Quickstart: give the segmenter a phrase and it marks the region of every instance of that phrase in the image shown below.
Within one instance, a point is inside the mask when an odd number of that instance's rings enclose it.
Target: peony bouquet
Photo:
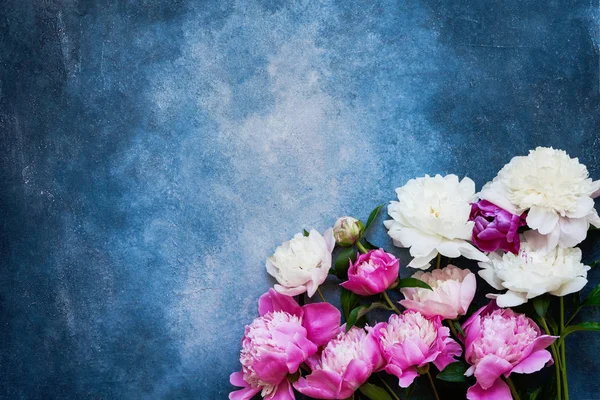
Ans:
[[[600,285],[582,302],[578,292],[586,285],[589,266],[582,263],[582,251],[576,246],[585,239],[591,229],[600,228],[600,221],[593,199],[599,194],[600,182],[591,180],[586,167],[563,151],[540,147],[523,156],[513,158],[478,194],[472,179],[436,175],[412,179],[396,190],[397,198],[387,208],[390,219],[383,223],[395,246],[408,248],[413,259],[405,266],[419,270],[409,277],[400,278],[401,262],[395,255],[369,242],[365,236],[383,206],[375,208],[365,223],[353,217],[343,217],[322,234],[315,230],[305,231],[279,246],[266,262],[266,271],[278,281],[258,302],[259,317],[246,327],[240,356],[241,370],[232,374],[229,382],[238,388],[229,394],[230,400],[247,400],[255,397],[276,400],[300,398],[394,400],[408,398],[417,381],[423,379],[436,398],[456,399],[463,391],[447,386],[442,394],[435,385],[468,385],[466,399],[569,399],[566,364],[565,338],[575,331],[600,331],[598,322],[571,323],[582,307],[600,305]],[[551,384],[519,386],[514,374],[533,374],[547,367]],[[325,300],[320,287],[329,276],[339,281],[339,309]],[[478,279],[469,268],[461,268],[461,257],[477,261],[485,299],[475,299]],[[317,293],[321,301],[308,301]]]

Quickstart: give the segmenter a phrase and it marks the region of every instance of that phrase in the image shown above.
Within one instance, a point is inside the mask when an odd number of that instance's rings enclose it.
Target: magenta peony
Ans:
[[[397,279],[399,271],[399,260],[382,249],[377,250],[372,250],[365,254],[360,254],[354,263],[351,264],[348,270],[348,281],[342,283],[341,286],[361,296],[368,296],[384,292]]]
[[[406,308],[418,311],[425,316],[432,317],[437,315],[447,319],[456,319],[458,316],[465,315],[471,302],[474,297],[476,289],[476,278],[474,274],[466,269],[461,269],[449,264],[448,266],[440,270],[436,269],[426,273],[419,271],[412,276],[432,286],[432,290],[421,288],[404,288],[400,289],[405,298],[399,303]]]
[[[465,333],[465,359],[471,366],[464,375],[470,376],[474,374],[477,381],[468,391],[467,398],[471,400],[508,400],[512,399],[508,385],[501,379],[501,375],[507,377],[512,373],[533,373],[553,363],[551,354],[545,349],[552,344],[557,337],[545,335],[541,335],[539,327],[533,321],[522,314],[518,314],[509,309],[500,309],[493,300],[489,305],[483,307],[467,320],[462,328]]]
[[[229,400],[248,400],[260,392],[262,397],[272,400],[286,400],[295,399],[292,387],[287,378],[288,373],[295,373],[304,361],[317,352],[318,347],[328,342],[339,333],[340,313],[334,306],[327,303],[315,303],[300,307],[293,298],[278,293],[271,289],[259,299],[259,316],[251,325],[246,326],[240,358],[242,371],[234,373],[230,376],[231,385],[242,387],[242,389],[229,393]]]
[[[518,232],[519,227],[526,226],[525,215],[515,215],[505,210],[486,200],[482,200],[476,203],[472,203],[471,208],[470,220],[475,222],[473,230],[472,239],[473,243],[481,250],[487,252],[492,252],[500,249],[517,254],[519,250],[520,240]]]
[[[294,388],[304,395],[319,399],[345,399],[351,397],[356,390],[367,381],[372,372],[379,370],[384,365],[384,360],[372,335],[361,328],[353,327],[346,333],[340,332],[337,337],[329,342],[318,357],[313,357],[306,361],[312,369],[312,373],[294,383]]]
[[[407,309],[402,315],[391,315],[387,323],[383,322],[378,324],[371,330],[386,361],[385,371],[398,377],[400,387],[408,387],[418,375],[417,368],[422,367],[432,362],[441,371],[449,364],[455,361],[454,356],[461,356],[462,350],[459,344],[449,337],[449,328],[442,326],[441,317],[426,318],[421,313]]]

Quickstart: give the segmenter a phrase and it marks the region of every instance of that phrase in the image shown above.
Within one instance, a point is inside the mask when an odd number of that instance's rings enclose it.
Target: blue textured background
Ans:
[[[581,158],[595,179],[600,179],[599,11],[597,1],[504,0],[365,2],[301,1],[297,2],[157,0],[127,1],[3,0],[0,9],[0,398],[226,398],[229,374],[239,368],[238,353],[243,327],[254,318],[257,298],[273,283],[264,272],[264,261],[277,245],[303,228],[325,229],[341,214],[365,217],[374,205],[392,200],[395,187],[418,175],[451,172],[472,177],[479,187],[512,157],[538,145],[553,145]],[[569,340],[569,369],[573,399],[599,399],[599,336],[583,333]],[[380,227],[374,240],[385,246],[391,245]],[[600,320],[600,313],[591,309],[582,316]],[[593,270],[589,278],[596,283],[600,273]]]

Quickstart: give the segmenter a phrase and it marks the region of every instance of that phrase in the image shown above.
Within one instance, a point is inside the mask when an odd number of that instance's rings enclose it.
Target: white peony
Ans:
[[[404,186],[396,189],[399,201],[392,201],[388,208],[388,214],[394,219],[383,222],[395,245],[401,247],[410,247],[410,254],[415,258],[407,265],[414,268],[427,269],[430,265],[430,261],[440,253],[445,256],[454,258],[461,256],[485,262],[488,258],[467,241],[471,240],[474,223],[469,221],[469,217],[471,209],[470,202],[475,201],[475,184],[470,178],[464,178],[461,182],[456,175],[448,175],[444,177],[437,175],[433,177],[427,176],[410,180]]]
[[[579,162],[577,158],[570,158],[565,151],[550,148],[538,147],[526,156],[515,157],[501,170],[493,181],[485,185],[480,194],[480,198],[491,202],[517,215],[529,209],[526,221],[532,231],[526,232],[525,236],[533,247],[540,250],[549,251],[557,245],[564,248],[573,247],[585,239],[590,223],[600,228],[600,219],[595,209],[592,197],[600,188],[600,181],[593,182],[589,177],[587,168]]]
[[[266,266],[267,272],[275,278],[279,284],[274,285],[275,290],[285,295],[292,296],[307,292],[308,296],[312,297],[318,288],[325,280],[329,272],[332,261],[332,253],[335,243],[332,229],[328,229],[323,236],[313,228],[307,237],[300,233],[296,234],[294,238],[278,247],[273,255],[267,259]]]
[[[580,248],[564,248],[556,247],[549,252],[535,251],[528,242],[522,241],[518,255],[509,252],[502,254],[497,252],[489,254],[490,261],[486,262],[480,262],[479,266],[484,269],[479,271],[479,275],[494,288],[498,290],[509,289],[506,293],[500,295],[488,294],[487,298],[496,298],[497,304],[501,307],[512,307],[525,303],[530,299],[548,293],[558,296],[563,296],[581,290],[587,282],[587,271],[591,268],[581,263],[582,254]]]

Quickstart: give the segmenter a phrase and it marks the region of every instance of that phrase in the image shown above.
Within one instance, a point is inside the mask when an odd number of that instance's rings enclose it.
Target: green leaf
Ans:
[[[600,306],[600,284],[598,284],[590,293],[582,305],[585,306],[589,305],[594,306]]]
[[[462,328],[461,324],[457,321],[454,320],[449,322],[452,323],[457,331],[459,333],[464,336],[466,336],[464,330]]]
[[[540,395],[542,388],[543,387],[539,387],[539,388],[529,393],[529,395],[528,400],[537,400],[539,395]]]
[[[390,308],[385,304],[380,302],[376,302],[369,305],[362,305],[355,308],[351,311],[347,320],[346,321],[346,331],[348,331],[355,325],[358,320],[369,312],[374,309],[379,308],[390,310]]]
[[[418,279],[410,277],[406,278],[402,278],[400,281],[399,288],[405,288],[414,287],[423,288],[427,289],[432,290],[431,286],[424,282]]]
[[[392,400],[392,399],[385,389],[370,383],[366,383],[359,387],[360,393],[367,397],[370,400]]]
[[[592,268],[596,266],[600,263],[600,260],[597,260],[592,262],[588,265]]]
[[[550,299],[549,296],[539,296],[533,299],[533,306],[538,316],[542,318],[544,318],[547,312],[550,303]]]
[[[551,333],[556,334],[560,333],[559,332],[558,326],[556,322],[552,316],[550,315],[552,314],[547,314],[545,319],[550,329]]]
[[[459,361],[460,362],[455,362],[450,364],[442,371],[437,375],[438,379],[449,382],[463,382],[466,380],[465,373],[467,369],[466,365]]]
[[[364,232],[366,232],[377,217],[381,209],[385,204],[384,204],[377,206],[370,214],[364,229]]]
[[[578,331],[595,331],[600,332],[600,323],[596,322],[582,322],[582,323],[575,325],[571,325],[565,328],[561,335],[561,339],[563,339],[568,335],[573,332]]]
[[[341,302],[342,312],[345,320],[348,320],[350,312],[359,304],[360,299],[358,295],[342,287],[341,290]]]
[[[350,248],[345,248],[340,251],[336,259],[335,263],[334,272],[336,276],[342,280],[347,280],[347,273],[349,266],[349,260],[355,261],[357,255],[356,250],[352,247],[348,247]]]
[[[379,249],[379,247],[371,243],[365,239],[363,237],[363,246],[368,250],[375,250]]]
[[[306,238],[307,237],[309,236],[309,232],[305,229],[303,229],[303,234]]]

